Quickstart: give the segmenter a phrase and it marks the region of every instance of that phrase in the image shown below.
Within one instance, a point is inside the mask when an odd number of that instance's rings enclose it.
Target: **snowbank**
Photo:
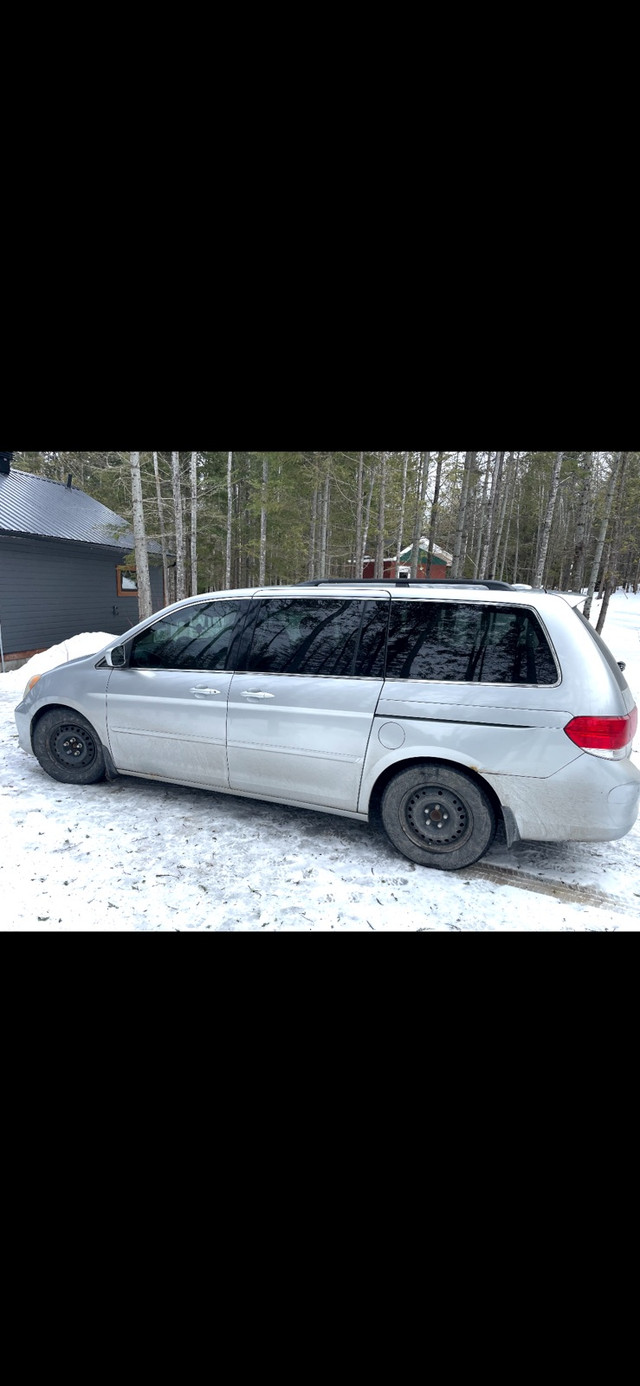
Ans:
[[[21,693],[29,678],[36,674],[40,674],[73,659],[100,651],[117,636],[101,632],[91,632],[79,634],[65,641],[35,655],[24,665],[16,670],[0,675],[0,691]]]

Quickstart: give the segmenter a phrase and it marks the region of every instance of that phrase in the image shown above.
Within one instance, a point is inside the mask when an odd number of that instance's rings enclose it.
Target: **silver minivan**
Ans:
[[[444,870],[466,867],[484,855],[501,820],[509,846],[520,839],[604,841],[623,837],[637,820],[640,774],[629,760],[638,714],[621,666],[578,609],[581,598],[509,587],[503,583],[325,582],[213,593],[173,604],[111,643],[102,653],[80,658],[31,679],[15,714],[20,743],[56,781],[85,784],[119,775],[138,776],[381,822],[392,843],[411,861]]]

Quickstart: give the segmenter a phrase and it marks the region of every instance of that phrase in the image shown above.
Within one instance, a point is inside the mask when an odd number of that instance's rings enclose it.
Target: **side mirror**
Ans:
[[[618,666],[622,672],[624,672],[626,668],[626,663],[623,661],[618,661]]]
[[[124,646],[120,645],[108,650],[105,655],[106,664],[112,668],[123,667],[126,663],[126,651]]]

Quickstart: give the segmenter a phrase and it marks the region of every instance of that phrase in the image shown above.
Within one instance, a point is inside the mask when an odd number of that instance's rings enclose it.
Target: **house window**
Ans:
[[[138,590],[136,569],[132,567],[128,567],[124,565],[117,565],[116,571],[117,575],[117,593],[118,597],[133,596],[137,595]]]

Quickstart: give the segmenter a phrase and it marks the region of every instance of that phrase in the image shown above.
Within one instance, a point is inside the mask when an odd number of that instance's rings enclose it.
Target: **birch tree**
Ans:
[[[140,452],[130,452],[131,484],[132,492],[133,526],[135,547],[139,618],[142,620],[152,615],[152,603],[147,542],[144,517],[142,485],[140,466]]]
[[[504,481],[501,489],[502,493],[499,503],[499,514],[497,518],[492,561],[490,567],[490,577],[497,578],[500,550],[509,496],[513,499],[513,481],[515,473],[515,467],[514,460],[517,454],[511,453],[504,463]]]
[[[539,552],[536,571],[532,587],[540,587],[542,583],[546,561],[560,479],[560,473],[565,453],[558,452],[553,467],[550,492],[545,520],[541,535]]]
[[[451,578],[455,579],[461,576],[462,563],[461,559],[463,538],[464,535],[470,477],[476,461],[477,453],[467,451],[465,455],[465,459],[455,539],[454,544]]]

